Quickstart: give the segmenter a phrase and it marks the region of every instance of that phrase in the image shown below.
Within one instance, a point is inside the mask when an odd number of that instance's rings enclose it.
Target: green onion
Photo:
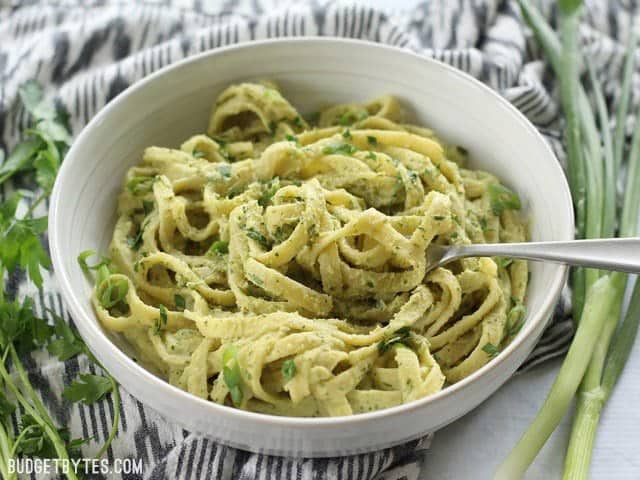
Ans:
[[[138,195],[150,192],[151,191],[154,179],[153,177],[140,176],[136,176],[127,182],[127,190],[134,195]]]
[[[101,305],[103,308],[108,309],[123,301],[126,297],[129,285],[127,280],[123,279],[119,279],[115,280],[111,278],[108,278],[99,285],[100,292],[98,297]]]
[[[282,366],[281,372],[285,381],[285,382],[289,382],[295,375],[297,371],[296,365],[293,359],[287,359]]]
[[[232,401],[235,406],[239,406],[242,404],[243,396],[242,384],[243,384],[238,356],[238,351],[234,344],[229,344],[223,352],[222,362],[223,366],[223,379],[229,390]]]
[[[81,268],[85,274],[89,275],[91,270],[97,271],[103,266],[108,266],[110,263],[110,258],[100,255],[100,259],[98,263],[91,265],[87,264],[87,259],[92,256],[97,254],[97,252],[91,250],[87,250],[82,252],[78,255],[77,260]]]
[[[635,29],[631,24],[631,32],[628,39],[626,60],[625,62],[622,80],[622,84],[616,118],[614,138],[613,144],[614,150],[614,156],[616,172],[619,171],[623,159],[625,139],[625,121],[627,117],[629,103],[630,103],[631,84],[634,71],[635,55],[632,53],[636,52],[636,47],[638,43],[638,36]]]
[[[570,348],[563,363],[559,373],[543,406],[536,417],[515,447],[498,469],[495,480],[510,480],[523,477],[526,470],[553,431],[561,421],[575,394],[589,362],[590,356],[584,353],[592,351],[602,327],[601,319],[608,314],[613,304],[613,285],[609,276],[603,276],[591,288],[588,293],[583,315]]]
[[[540,412],[520,441],[499,469],[496,478],[520,478],[566,411],[579,386],[575,415],[565,463],[564,479],[588,478],[589,465],[600,413],[627,360],[640,320],[640,286],[636,285],[627,314],[620,324],[621,310],[627,275],[617,272],[604,276],[597,270],[579,270],[574,276],[573,291],[574,319],[580,319],[574,339],[556,380]],[[621,98],[616,121],[616,139],[611,139],[606,105],[592,65],[586,60],[602,133],[598,132],[588,98],[579,80],[578,27],[581,0],[560,1],[562,46],[540,13],[526,0],[518,0],[524,17],[530,25],[560,78],[562,103],[567,120],[567,137],[569,177],[574,199],[579,237],[593,238],[614,235],[616,213],[615,186],[624,145],[623,123],[629,104],[627,77],[632,60],[627,58]],[[627,182],[620,222],[620,236],[633,236],[637,230],[637,219],[640,212],[640,121],[637,121],[630,152]],[[628,46],[634,47],[637,41],[635,32]]]
[[[409,326],[403,327],[394,332],[390,337],[379,342],[378,346],[378,350],[379,354],[383,354],[387,351],[393,346],[399,344],[404,344],[410,339],[411,335],[411,330]]]

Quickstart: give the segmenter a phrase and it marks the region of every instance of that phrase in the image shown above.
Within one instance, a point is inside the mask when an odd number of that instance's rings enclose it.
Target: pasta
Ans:
[[[470,257],[426,273],[425,250],[432,244],[526,241],[528,233],[517,196],[490,174],[466,168],[467,151],[442,143],[430,129],[404,123],[402,107],[394,97],[384,96],[367,103],[351,103],[328,107],[307,123],[271,82],[231,85],[216,100],[206,134],[193,135],[178,149],[147,147],[141,163],[128,171],[119,199],[118,217],[109,251],[110,260],[99,265],[92,303],[105,329],[123,334],[136,350],[138,358],[169,382],[203,399],[257,412],[294,416],[340,416],[387,408],[430,395],[476,371],[516,334],[524,315],[523,303],[528,277],[526,261]]]

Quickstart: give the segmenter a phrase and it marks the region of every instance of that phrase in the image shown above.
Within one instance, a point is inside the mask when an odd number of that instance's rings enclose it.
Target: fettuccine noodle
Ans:
[[[528,277],[527,262],[485,258],[467,258],[427,273],[425,252],[429,245],[527,240],[527,228],[518,211],[520,201],[491,174],[465,168],[466,150],[444,145],[431,130],[403,123],[401,105],[388,95],[367,103],[342,104],[322,110],[313,122],[305,121],[272,83],[230,85],[216,100],[206,134],[194,135],[178,149],[147,147],[140,165],[129,169],[119,201],[118,216],[110,248],[111,267],[100,269],[92,303],[105,329],[122,333],[135,349],[140,360],[179,387],[202,398],[251,411],[290,416],[340,416],[386,408],[428,396],[465,377],[484,365],[517,331],[523,320],[523,302]]]

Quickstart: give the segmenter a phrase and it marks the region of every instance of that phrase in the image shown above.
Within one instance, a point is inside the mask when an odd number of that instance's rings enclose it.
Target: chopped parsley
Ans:
[[[151,191],[154,180],[154,177],[140,176],[135,176],[127,182],[127,188],[131,194],[135,195],[139,195],[147,193]]]
[[[153,334],[159,335],[162,329],[167,325],[168,317],[166,307],[161,303],[158,308],[159,308],[159,317],[155,321],[153,327]]]
[[[286,140],[291,142],[298,143],[298,137],[294,135],[286,134],[285,137]]]
[[[213,253],[221,255],[226,254],[229,252],[229,242],[219,240],[214,242],[213,243],[210,247],[209,246],[208,253]]]
[[[337,153],[344,154],[350,156],[358,150],[352,145],[345,143],[339,143],[332,145],[328,145],[323,148],[322,153],[327,155],[334,154],[339,154]]]
[[[501,215],[504,210],[510,209],[519,210],[521,207],[521,202],[518,196],[514,192],[500,184],[492,184],[488,186],[488,192],[491,206],[493,213],[497,216]]]
[[[509,267],[513,262],[513,259],[509,258],[501,257],[497,257],[494,259],[498,267],[505,269]]]
[[[192,151],[192,156],[195,158],[201,158],[205,157],[206,153],[203,151],[196,148],[195,147]]]
[[[276,177],[267,182],[263,187],[263,191],[261,196],[258,200],[258,204],[263,207],[267,206],[271,201],[276,192],[280,189],[280,181],[278,177]]]
[[[373,136],[367,136],[367,140],[369,144],[373,145],[377,145],[378,141],[377,142],[377,137]]]
[[[513,337],[519,332],[522,327],[524,323],[524,319],[526,314],[526,307],[522,303],[516,302],[516,305],[509,311],[507,315],[506,330],[506,337],[509,338]]]
[[[364,119],[368,117],[368,113],[364,112],[357,113],[352,111],[344,111],[338,118],[338,124],[345,126],[349,126],[356,122]]]
[[[127,243],[130,248],[135,251],[139,250],[142,243],[142,237],[145,229],[149,221],[145,221],[138,230],[137,234],[133,237],[127,237]]]
[[[174,303],[177,311],[183,311],[186,307],[186,301],[184,297],[178,294],[174,294]]]
[[[222,138],[218,137],[211,137],[218,145],[221,148],[225,148],[227,144],[227,141]]]
[[[351,140],[352,138],[352,136],[349,129],[347,129],[343,131],[342,136],[345,140]]]
[[[225,179],[229,179],[231,176],[231,165],[227,163],[222,163],[217,166],[217,169],[221,176]]]
[[[143,208],[145,215],[147,215],[153,211],[154,206],[154,202],[149,200],[144,200],[142,203]]]
[[[270,249],[270,243],[265,236],[261,233],[254,229],[249,227],[250,228],[246,228],[246,236],[257,242],[263,247],[266,249]]]

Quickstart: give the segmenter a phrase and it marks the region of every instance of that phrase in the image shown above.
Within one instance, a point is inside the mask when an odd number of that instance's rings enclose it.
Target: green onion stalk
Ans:
[[[579,392],[569,445],[565,460],[564,479],[587,479],[592,449],[601,412],[628,358],[640,321],[640,283],[634,288],[628,312],[620,323],[622,303],[627,284],[627,275],[617,272],[606,275],[596,270],[582,270],[573,276],[574,319],[578,319],[575,337],[558,375],[542,408],[519,442],[498,469],[496,479],[511,479],[521,477],[565,414],[575,394]],[[532,28],[559,78],[562,104],[565,115],[569,181],[575,204],[578,236],[588,238],[614,236],[616,225],[616,184],[624,150],[624,134],[623,125],[628,109],[631,72],[634,68],[632,51],[638,40],[635,33],[631,36],[625,68],[622,94],[616,117],[616,131],[613,139],[609,127],[609,117],[604,99],[592,65],[586,61],[595,100],[601,132],[596,127],[595,117],[579,76],[578,28],[582,1],[560,1],[561,43],[538,10],[527,0],[519,0],[523,16]],[[640,122],[637,122],[632,141],[619,233],[621,237],[635,235],[640,208]]]
[[[640,283],[636,282],[628,311],[616,333],[621,312],[624,293],[627,286],[627,275],[617,272],[611,274],[615,297],[613,308],[604,325],[603,330],[597,343],[588,369],[580,388],[565,465],[564,479],[579,479],[587,477],[598,424],[601,412],[629,356],[640,318]],[[637,221],[640,211],[640,121],[637,121],[630,152],[626,186],[620,226],[620,237],[633,236],[637,230]],[[640,119],[640,110],[637,114]]]

